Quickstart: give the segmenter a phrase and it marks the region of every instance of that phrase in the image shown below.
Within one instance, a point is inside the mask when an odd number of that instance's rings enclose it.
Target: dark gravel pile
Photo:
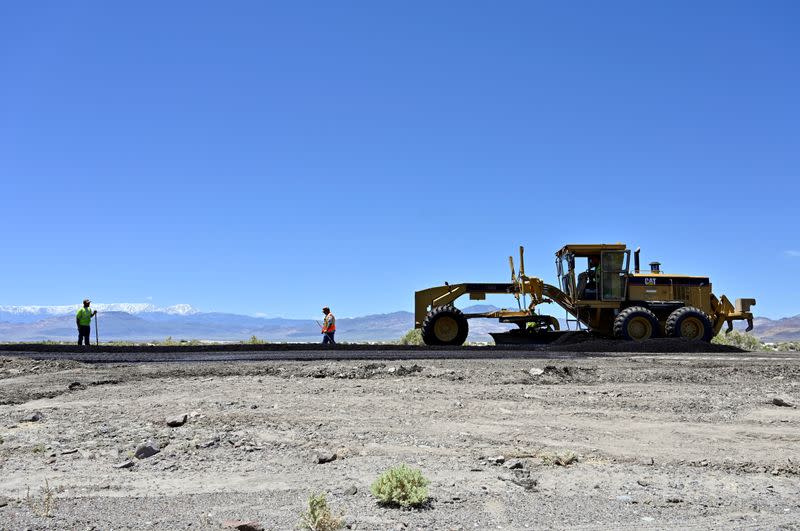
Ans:
[[[551,344],[543,348],[547,350],[563,352],[567,351],[588,352],[649,353],[740,353],[745,351],[736,347],[702,342],[671,338],[659,338],[641,342],[592,338],[588,336],[570,336],[564,341]]]

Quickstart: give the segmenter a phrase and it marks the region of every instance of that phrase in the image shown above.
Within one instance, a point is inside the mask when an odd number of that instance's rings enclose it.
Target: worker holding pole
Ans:
[[[322,325],[322,331],[323,337],[322,344],[335,344],[334,335],[336,330],[335,317],[331,312],[329,307],[325,306],[322,310],[324,317]]]
[[[90,346],[91,319],[98,313],[90,308],[91,301],[88,299],[83,300],[83,307],[78,310],[76,316],[76,323],[78,330],[78,343],[79,347],[83,342],[86,346]]]

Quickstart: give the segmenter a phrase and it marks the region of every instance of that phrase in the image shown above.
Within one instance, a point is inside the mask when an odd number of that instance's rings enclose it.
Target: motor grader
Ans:
[[[747,332],[753,329],[753,316],[749,308],[757,303],[754,299],[737,299],[733,305],[726,296],[715,297],[708,277],[668,274],[662,271],[659,262],[651,262],[648,271],[640,270],[640,248],[634,252],[633,272],[629,271],[631,252],[624,244],[568,244],[555,253],[558,287],[546,283],[539,278],[525,275],[524,248],[520,246],[519,272],[515,270],[513,257],[509,257],[511,283],[476,283],[446,284],[415,292],[415,328],[421,328],[423,341],[428,345],[462,345],[469,334],[468,320],[476,318],[495,318],[504,323],[516,324],[517,328],[501,334],[492,334],[496,343],[546,343],[559,337],[560,324],[555,317],[538,313],[537,306],[554,302],[566,311],[567,323],[573,322],[577,330],[584,330],[601,337],[642,341],[657,337],[669,337],[709,342],[727,322],[727,332],[731,331],[734,320],[747,320]],[[510,294],[517,300],[517,308],[478,313],[464,313],[453,305],[456,299],[467,294],[471,300],[485,300],[487,294]]]

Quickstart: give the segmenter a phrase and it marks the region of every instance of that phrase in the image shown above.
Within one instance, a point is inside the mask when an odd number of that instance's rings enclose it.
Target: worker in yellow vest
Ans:
[[[91,319],[97,312],[90,309],[91,300],[87,299],[83,301],[83,307],[78,310],[76,316],[76,322],[78,330],[78,345],[80,346],[84,340],[85,341],[85,345],[89,347],[90,343]]]
[[[322,344],[335,344],[334,335],[336,330],[335,317],[331,312],[329,307],[324,307],[322,310],[324,317],[322,325],[322,331],[323,337]]]

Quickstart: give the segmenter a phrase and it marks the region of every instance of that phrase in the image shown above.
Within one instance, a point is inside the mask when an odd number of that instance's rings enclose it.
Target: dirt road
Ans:
[[[353,529],[527,529],[561,527],[587,528],[797,528],[800,517],[800,411],[800,359],[798,355],[716,353],[594,356],[575,359],[472,359],[397,361],[263,361],[259,362],[102,364],[0,357],[0,529],[219,529],[227,519],[256,520],[267,529],[293,529],[310,493],[327,492],[330,503]],[[430,480],[431,503],[421,510],[406,511],[378,506],[367,488],[382,470],[402,462],[421,469]],[[138,460],[133,453],[149,440],[160,452]],[[165,418],[187,414],[183,426],[168,427]],[[574,455],[578,460],[564,467],[555,463]],[[318,464],[322,453],[337,459]],[[776,397],[791,406],[774,405]]]

